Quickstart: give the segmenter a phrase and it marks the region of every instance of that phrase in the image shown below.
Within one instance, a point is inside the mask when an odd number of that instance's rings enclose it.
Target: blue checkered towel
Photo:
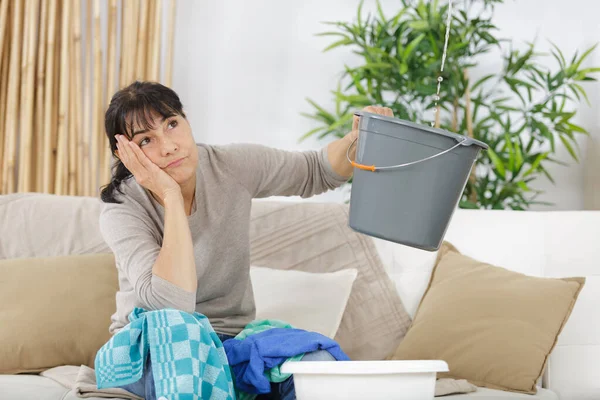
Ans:
[[[110,339],[98,352],[95,359],[95,370],[98,389],[116,387],[139,381],[142,376],[146,358],[149,352],[151,359],[157,397],[164,397],[170,400],[194,400],[198,399],[215,400],[236,400],[232,376],[223,345],[206,317],[200,313],[189,314],[178,310],[170,309],[151,311],[135,308],[129,316],[130,323]]]

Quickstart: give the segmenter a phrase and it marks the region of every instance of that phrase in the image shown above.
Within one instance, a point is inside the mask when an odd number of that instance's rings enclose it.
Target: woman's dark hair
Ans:
[[[176,93],[171,89],[159,83],[153,82],[141,82],[137,81],[115,93],[105,114],[105,129],[109,142],[111,153],[115,154],[117,147],[116,134],[126,135],[130,140],[133,136],[133,131],[135,124],[146,129],[153,129],[151,116],[153,112],[166,119],[175,115],[180,115],[185,118],[181,101]],[[101,200],[106,203],[122,203],[115,198],[116,192],[123,193],[120,189],[121,182],[133,175],[118,158],[112,168],[111,182],[101,189]]]

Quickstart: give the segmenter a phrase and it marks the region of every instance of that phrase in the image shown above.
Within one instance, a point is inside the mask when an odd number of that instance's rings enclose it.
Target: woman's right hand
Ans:
[[[163,201],[170,194],[176,194],[181,195],[181,189],[178,183],[168,174],[149,159],[135,142],[129,140],[123,135],[116,135],[117,142],[118,156],[125,166],[133,175],[138,183],[145,188],[151,191]]]

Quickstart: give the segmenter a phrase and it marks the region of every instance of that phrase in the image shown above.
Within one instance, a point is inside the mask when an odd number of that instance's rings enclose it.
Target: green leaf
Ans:
[[[565,69],[566,67],[567,62],[562,51],[559,49],[557,45],[552,42],[550,42],[554,50],[551,51],[553,55],[557,60],[561,69]]]
[[[388,69],[392,68],[392,64],[386,63],[369,63],[357,69],[368,70],[387,69]]]
[[[323,118],[327,121],[329,121],[329,124],[333,123],[336,119],[332,114],[328,112],[311,99],[307,98],[306,100],[314,107],[315,107]]]
[[[299,142],[301,142],[307,139],[315,134],[320,131],[326,129],[326,127],[320,127],[313,129],[301,136],[301,137],[299,140]]]
[[[494,165],[497,173],[503,178],[505,178],[506,174],[506,170],[504,165],[502,161],[496,153],[490,148],[487,149],[487,155],[488,153],[490,159]]]
[[[587,95],[586,91],[581,86],[577,84],[573,84],[573,88],[574,86],[581,94],[585,99],[587,103],[587,104],[591,106],[591,104]],[[578,98],[580,97],[577,95],[577,91],[574,90]]]
[[[595,73],[600,72],[600,67],[596,67],[594,68],[589,68],[578,71],[580,73],[578,74],[583,74],[585,75],[591,73]]]
[[[526,103],[525,99],[519,91],[516,85],[515,84],[510,82],[510,79],[512,78],[505,77],[505,81],[509,84],[509,86],[514,93],[521,99],[523,105],[527,104]]]
[[[361,0],[358,7],[357,14],[357,22],[359,26],[360,27],[362,19],[362,9],[364,1],[365,0]]]
[[[519,144],[518,142],[516,146],[515,144],[515,150],[516,174],[518,174],[522,167],[524,163],[523,154],[521,148],[522,145],[519,139]]]
[[[340,115],[341,107],[341,100],[337,94],[337,93],[341,93],[341,81],[338,81],[337,89],[335,99],[336,111],[336,115]]]
[[[477,209],[479,208],[477,204],[466,200],[461,200],[459,204],[459,207],[463,209]]]
[[[573,131],[581,133],[588,134],[589,132],[582,127],[569,122],[566,122],[565,125],[572,131]]]
[[[312,119],[320,122],[324,122],[324,119],[318,115],[310,114],[302,112],[299,114],[306,118]]]
[[[535,89],[535,86],[527,82],[520,79],[509,77],[505,77],[505,80],[510,84],[516,86],[523,86],[529,88]]]
[[[540,166],[540,169],[541,171],[547,178],[551,183],[555,184],[555,181],[550,174],[544,167]]]
[[[459,51],[460,50],[467,48],[470,44],[469,42],[461,42],[459,43],[458,43],[451,45],[448,46],[448,54],[451,54]]]
[[[573,57],[571,61],[572,64],[576,62],[578,53],[578,49],[576,49]]]
[[[563,136],[564,135],[559,135],[559,137],[563,144],[566,148],[572,157],[574,159],[578,162],[579,160],[575,151],[571,144],[572,143],[569,143],[568,139]]]
[[[431,31],[430,30],[427,34],[429,42],[430,42],[431,48],[433,52],[437,63],[437,60],[440,56],[440,51],[438,47],[438,45]],[[400,41],[398,41],[399,43],[400,45]]]
[[[506,101],[511,100],[511,97],[503,97],[494,100],[491,102],[495,105],[498,105]]]
[[[508,151],[509,155],[508,169],[511,171],[515,171],[515,157],[513,145],[510,136],[507,134],[505,134],[505,144]]]
[[[398,21],[400,21],[403,16],[409,11],[409,8],[407,7],[403,7],[399,12],[391,21],[391,26],[396,26],[398,25]]]
[[[511,71],[514,74],[520,71],[533,56],[534,54],[534,50],[533,45],[530,45],[529,50],[522,56],[518,58],[515,62]]]
[[[531,201],[530,204],[535,205],[540,205],[551,206],[555,205],[555,203],[542,201]]]
[[[504,208],[503,204],[500,202],[496,202],[498,203],[494,203],[494,205],[492,207],[493,210],[503,210]]]
[[[429,30],[429,23],[426,21],[422,21],[418,20],[420,21],[412,21],[409,23],[409,27],[417,31]]]
[[[514,107],[504,106],[505,105],[500,105],[496,107],[498,109],[506,111],[510,111],[517,112],[522,111],[522,109],[518,109]]]
[[[477,88],[478,87],[490,79],[496,76],[496,74],[491,74],[487,75],[478,80],[472,87],[471,85],[471,91],[475,91]]]
[[[343,116],[334,123],[328,127],[331,130],[335,130],[342,127],[350,121],[352,120],[354,114],[350,113]]]
[[[327,36],[340,36],[345,38],[349,38],[346,34],[339,32],[321,32],[323,33],[318,33],[314,35],[320,37]]]
[[[328,129],[325,130],[325,131],[318,136],[319,141],[320,140],[328,136],[329,135],[334,134],[332,135],[337,136],[335,132]]]
[[[575,95],[578,101],[579,100],[580,102],[581,98],[580,95],[576,89],[572,86],[569,87],[569,88]],[[588,105],[590,105],[589,100],[588,101]]]
[[[353,104],[356,106],[367,106],[373,104],[373,102],[369,97],[362,95],[350,95],[338,94],[342,101],[343,100]]]
[[[485,31],[480,31],[482,32],[479,32],[480,37],[488,43],[491,44],[499,44],[498,40],[492,36],[492,35]]]
[[[598,45],[599,44],[596,44],[590,48],[585,52],[584,52],[580,58],[573,66],[575,70],[577,70],[583,61],[595,50]]]
[[[359,94],[364,95],[366,94],[366,91],[360,81],[360,78],[355,74],[353,72],[350,68],[346,66],[346,71],[348,74],[352,79],[355,87]]]
[[[425,37],[427,35],[423,34],[420,34],[419,36],[412,41],[411,42],[406,48],[403,53],[403,57],[405,61],[406,60],[409,59],[412,54],[414,50]]]
[[[387,20],[385,16],[379,0],[376,1],[377,9],[378,13],[381,20],[381,21],[385,21]]]
[[[538,168],[543,160],[547,158],[547,157],[550,153],[548,152],[544,152],[546,153],[540,153],[535,159],[531,166],[523,175],[523,177],[525,177],[537,171]]]
[[[352,44],[354,44],[354,40],[353,40],[349,38],[345,38],[331,44],[324,49],[323,52],[326,52],[338,47],[341,46]]]
[[[562,166],[568,166],[569,164],[554,158],[549,157],[546,159],[550,162],[552,162]]]
[[[528,153],[530,152],[533,145],[535,141],[535,137],[534,136],[530,136],[530,138],[526,147],[526,153]]]
[[[430,8],[429,12],[432,16],[437,14],[437,12],[439,4],[439,0],[434,0],[430,2]]]
[[[418,14],[421,18],[426,19],[427,19],[427,10],[425,4],[422,0],[419,0],[419,2],[416,8]]]

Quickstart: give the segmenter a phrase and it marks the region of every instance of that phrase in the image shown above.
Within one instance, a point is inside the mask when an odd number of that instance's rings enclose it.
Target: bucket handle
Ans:
[[[464,143],[468,138],[464,138],[452,147],[439,153],[433,155],[423,159],[407,163],[390,166],[377,167],[374,165],[365,165],[357,163],[350,158],[350,151],[357,141],[358,137],[354,139],[348,148],[346,154],[348,160],[353,167],[363,170],[374,172],[381,170],[389,170],[398,169],[410,166],[426,161],[430,160],[452,151]]]

